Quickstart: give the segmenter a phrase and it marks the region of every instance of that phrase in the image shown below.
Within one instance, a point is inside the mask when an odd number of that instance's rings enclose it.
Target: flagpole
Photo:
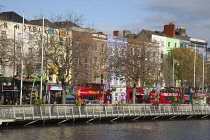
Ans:
[[[172,82],[173,86],[172,84],[173,88],[175,86],[174,83],[174,56],[173,59],[173,75],[172,80],[173,80]]]
[[[205,54],[204,56],[203,54],[203,82],[202,89],[202,93],[204,93],[204,74],[205,70],[204,67],[205,69],[204,62]]]
[[[42,84],[43,70],[43,53],[44,39],[44,16],[42,16],[43,20],[42,34],[42,46],[41,59],[41,73],[40,86],[40,99],[42,99],[42,86],[43,82]]]
[[[21,54],[21,83],[20,87],[21,85],[20,90],[20,105],[22,105],[22,96],[23,92],[22,94],[23,82],[23,54],[24,40],[24,11],[23,13],[23,17],[22,30],[22,41]]]
[[[194,56],[195,54],[194,59],[194,89],[195,87],[195,69],[196,65],[195,67],[196,63],[196,43],[195,45],[195,50],[194,54],[195,52]]]

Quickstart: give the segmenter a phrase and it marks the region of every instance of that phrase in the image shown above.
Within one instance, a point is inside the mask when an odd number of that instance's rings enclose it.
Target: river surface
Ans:
[[[25,126],[14,126],[0,127],[0,140],[210,140],[210,120],[178,120],[166,121],[156,120],[154,121],[146,121],[124,122],[113,122],[115,123],[107,122],[102,122],[98,123],[95,122],[87,124],[85,123],[70,123],[61,125],[53,124],[37,125]]]

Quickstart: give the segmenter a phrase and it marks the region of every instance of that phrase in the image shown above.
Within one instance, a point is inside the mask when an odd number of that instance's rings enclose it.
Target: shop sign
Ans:
[[[206,97],[206,94],[200,93],[196,93],[195,96],[200,97]]]
[[[12,91],[13,90],[12,87],[13,86],[7,85],[3,85],[3,91]]]
[[[62,87],[60,86],[52,86],[51,85],[50,90],[57,90],[61,91],[62,89]]]
[[[179,96],[179,93],[162,93],[163,96]]]

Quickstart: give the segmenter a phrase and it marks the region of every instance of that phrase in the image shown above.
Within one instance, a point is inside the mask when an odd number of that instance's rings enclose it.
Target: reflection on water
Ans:
[[[150,121],[128,122],[106,123],[80,124],[51,125],[39,126],[35,125],[24,127],[11,126],[7,127],[0,127],[0,139],[3,140],[206,140],[210,139],[210,120],[175,120],[173,121]]]

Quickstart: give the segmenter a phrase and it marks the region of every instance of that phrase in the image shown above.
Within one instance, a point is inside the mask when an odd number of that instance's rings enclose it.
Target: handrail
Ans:
[[[59,119],[64,119],[73,118],[71,119],[80,118],[92,118],[99,117],[97,118],[114,117],[139,117],[144,116],[142,117],[151,116],[162,116],[185,115],[210,115],[210,106],[198,106],[186,105],[182,106],[164,105],[155,106],[149,105],[94,105],[96,106],[90,105],[79,106],[75,105],[42,105],[38,106],[0,106],[0,119],[8,118],[12,118],[17,120],[15,121],[34,120]]]

